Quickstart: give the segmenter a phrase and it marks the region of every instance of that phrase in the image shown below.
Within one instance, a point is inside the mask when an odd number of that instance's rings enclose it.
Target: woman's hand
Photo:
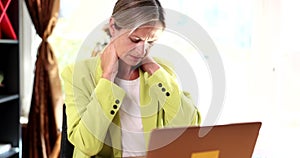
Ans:
[[[118,64],[119,66],[118,59],[119,61],[114,45],[114,43],[112,42],[108,44],[108,45],[103,52],[100,57],[101,59],[101,67],[103,72],[102,73],[102,78],[108,79],[109,80],[113,82],[118,72]]]
[[[150,74],[151,75],[157,70],[161,67],[149,56],[146,56],[142,62],[142,66],[141,66],[143,70],[144,71]]]

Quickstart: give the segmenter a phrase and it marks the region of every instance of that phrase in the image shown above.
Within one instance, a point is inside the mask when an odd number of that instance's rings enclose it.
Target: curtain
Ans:
[[[27,128],[26,142],[23,142],[23,158],[37,158],[58,157],[60,150],[60,141],[61,137],[59,128],[61,118],[59,110],[63,106],[61,85],[58,73],[58,66],[55,55],[47,39],[51,34],[55,26],[58,17],[59,5],[59,0],[25,0],[26,5],[30,15],[33,24],[36,30],[37,34],[41,37],[42,41],[39,46],[37,54],[37,59],[35,65],[35,71],[34,84]]]

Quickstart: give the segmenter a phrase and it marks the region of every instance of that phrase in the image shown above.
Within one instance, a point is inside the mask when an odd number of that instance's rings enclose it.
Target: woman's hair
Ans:
[[[159,21],[162,25],[164,29],[165,27],[165,23],[164,10],[161,5],[159,1],[160,0],[118,0],[115,4],[112,15],[111,17],[114,18],[115,24],[114,24],[116,29],[127,29],[132,31],[130,32],[132,32],[139,27],[143,25],[155,25]],[[109,33],[108,26],[104,27],[104,31],[108,33],[109,36],[111,36]]]

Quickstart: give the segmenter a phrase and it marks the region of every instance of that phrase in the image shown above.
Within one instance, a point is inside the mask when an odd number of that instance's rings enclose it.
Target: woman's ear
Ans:
[[[116,30],[115,26],[115,22],[114,18],[110,18],[109,23],[109,30],[111,37],[114,37],[115,35]]]

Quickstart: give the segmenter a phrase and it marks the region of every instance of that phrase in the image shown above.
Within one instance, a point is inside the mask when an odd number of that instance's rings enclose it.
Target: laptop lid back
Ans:
[[[248,122],[246,123],[239,123],[233,124],[197,127],[164,128],[158,129],[153,130],[150,137],[149,146],[149,150],[147,154],[147,158],[215,158],[251,158],[254,149],[261,125],[261,122]]]

